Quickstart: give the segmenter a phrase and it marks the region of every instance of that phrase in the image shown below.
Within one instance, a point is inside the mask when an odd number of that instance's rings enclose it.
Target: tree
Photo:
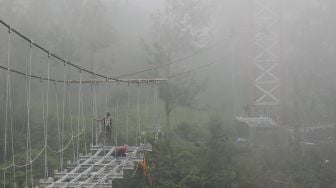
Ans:
[[[308,3],[304,10],[297,13],[297,19],[286,20],[287,28],[293,28],[288,31],[291,46],[288,58],[289,62],[288,64],[295,67],[289,70],[289,87],[293,87],[293,95],[296,96],[294,104],[291,114],[300,118],[299,123],[311,125],[315,125],[319,123],[325,124],[336,120],[336,99],[335,101],[336,86],[334,82],[336,72],[334,63],[336,51],[336,42],[333,36],[336,28],[331,24],[335,22],[334,9],[336,5],[334,1],[326,0],[328,1],[314,1],[314,3]],[[335,138],[336,140],[336,131]]]
[[[156,72],[156,75],[169,77],[173,74],[170,64],[176,59],[187,54],[206,47],[208,44],[211,28],[210,27],[210,3],[202,0],[164,0],[164,9],[153,15],[154,27],[154,31],[152,44],[146,46],[146,49],[151,58],[151,64],[163,65],[165,69]],[[193,84],[189,79],[179,79],[178,81],[170,80],[160,87],[160,96],[165,102],[166,125],[170,133],[170,114],[177,104],[189,104],[193,100],[200,89],[197,84]],[[189,85],[189,87],[185,87],[185,85]]]

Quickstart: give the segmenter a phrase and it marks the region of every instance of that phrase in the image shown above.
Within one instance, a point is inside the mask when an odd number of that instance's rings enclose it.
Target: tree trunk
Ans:
[[[166,122],[168,137],[170,137],[171,129],[170,120],[171,104],[170,105],[171,101],[170,91],[170,87],[169,83],[167,83],[166,90],[165,105]]]
[[[170,130],[171,132],[170,123],[170,109],[169,111],[170,106],[168,97],[167,96],[165,103],[165,107],[166,119],[166,123],[168,131],[168,136],[170,136]],[[168,85],[167,87],[169,87]]]
[[[171,129],[170,120],[171,104],[171,97],[170,84],[168,79],[166,88],[165,105],[166,120],[166,124],[168,131],[168,137],[170,137]],[[168,58],[167,73],[166,71],[167,77],[168,78],[169,78],[170,72],[170,67],[169,62],[170,64],[170,58]]]

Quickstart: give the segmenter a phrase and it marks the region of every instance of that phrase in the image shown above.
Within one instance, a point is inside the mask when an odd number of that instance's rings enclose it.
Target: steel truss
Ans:
[[[80,155],[78,161],[68,162],[68,168],[72,170],[68,171],[68,169],[59,172],[57,169],[54,173],[54,178],[50,177],[46,180],[41,180],[40,182],[42,187],[49,188],[94,188],[98,187],[103,188],[110,188],[114,180],[117,179],[123,178],[123,170],[133,170],[135,167],[135,163],[144,160],[144,151],[151,151],[152,149],[150,144],[143,144],[139,147],[129,147],[125,157],[115,157],[114,152],[115,154],[116,149],[123,146],[114,147],[116,146],[91,146],[90,149],[93,154],[84,155]]]
[[[255,30],[254,38],[255,54],[253,67],[254,65],[255,75],[254,82],[255,92],[254,105],[259,106],[274,106],[280,104],[280,57],[279,53],[280,45],[280,20],[278,8],[278,0],[253,0],[254,16],[254,32]]]

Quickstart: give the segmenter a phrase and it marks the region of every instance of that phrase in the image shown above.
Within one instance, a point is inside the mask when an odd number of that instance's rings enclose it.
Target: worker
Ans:
[[[125,144],[121,147],[116,149],[112,154],[113,156],[120,157],[126,157],[126,153],[128,152],[128,146],[129,145]]]
[[[107,112],[105,117],[101,119],[95,119],[95,121],[103,123],[103,131],[101,131],[100,138],[101,139],[104,141],[104,144],[112,144],[112,118],[109,112]]]

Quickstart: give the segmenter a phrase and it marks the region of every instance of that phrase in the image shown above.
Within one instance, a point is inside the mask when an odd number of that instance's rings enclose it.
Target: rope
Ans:
[[[95,118],[96,120],[95,115],[95,90],[94,92],[95,88],[95,84],[91,84],[91,95],[92,99],[91,104],[91,114],[92,112],[91,117],[92,115],[91,120],[91,143],[93,146],[94,142],[94,132]]]
[[[115,135],[116,139],[115,137],[115,143],[117,147],[118,145],[118,133],[119,119],[119,99],[117,100],[116,111],[116,123],[115,128],[116,132]]]
[[[83,101],[83,89],[81,85],[81,105],[82,121],[82,127],[84,139],[84,149],[85,153],[88,153],[87,146],[86,137],[86,133],[85,118],[84,110]]]
[[[66,83],[64,81],[63,90],[63,98],[62,121],[62,126],[61,133],[62,131],[61,138],[61,146],[59,149],[55,150],[51,148],[48,144],[48,147],[52,152],[57,153],[61,153],[61,164],[63,164],[64,160],[63,151],[67,149],[73,141],[73,139],[79,137],[77,136],[81,136],[84,132],[84,128],[79,134],[75,135],[73,135],[73,130],[71,131],[72,133],[69,141],[64,145],[64,135],[65,117],[65,103],[66,93],[66,89],[65,85]],[[65,77],[66,64],[65,66],[64,64],[64,74],[63,76]],[[69,104],[71,104],[70,99],[69,97]],[[70,110],[70,117],[72,116]],[[71,105],[69,105],[70,107],[71,109]],[[72,128],[72,124],[71,122],[71,126]]]
[[[30,122],[30,118],[31,100],[31,77],[29,76],[26,81],[27,97],[27,146],[26,144],[27,150],[26,161],[29,162],[31,162],[31,155],[32,151],[31,142],[31,137]],[[30,45],[29,58],[29,66],[28,68],[29,74],[30,76],[31,75],[32,69],[32,45]],[[31,178],[31,183],[33,186],[33,168],[31,164],[30,168]],[[26,168],[26,185],[28,188],[28,165]]]
[[[43,122],[44,134],[43,132],[44,136],[44,147],[46,147],[46,138],[45,140],[46,134],[46,127],[45,112],[45,104],[44,99],[45,101],[44,96],[44,88],[42,84],[42,118]],[[44,163],[44,177],[46,180],[46,172],[45,174],[46,167],[46,163],[45,161]],[[46,153],[44,157],[44,159],[46,162]]]
[[[54,153],[63,153],[63,151],[65,151],[70,145],[73,141],[73,139],[77,137],[78,136],[72,136],[68,142],[66,143],[64,147],[59,149],[60,150],[54,150],[49,146],[48,146],[50,150]]]
[[[126,120],[126,144],[128,144],[128,140],[129,124],[129,115],[130,99],[130,87],[128,84],[127,97],[127,105]]]
[[[155,142],[158,143],[159,141],[160,125],[160,111],[159,107],[160,102],[159,95],[159,89],[157,85],[154,85],[154,112],[156,112],[156,118],[154,118],[154,125],[156,130],[155,135]]]
[[[169,79],[173,79],[178,77],[183,76],[187,74],[191,73],[200,69],[201,69],[212,66],[213,65],[216,63],[219,63],[217,62],[214,62],[210,63],[200,66],[193,68],[184,72],[179,73],[169,76]]]
[[[43,147],[36,156],[32,159],[31,158],[31,149],[30,150],[29,155],[30,161],[27,163],[21,165],[15,164],[15,160],[11,165],[1,168],[0,169],[1,170],[5,171],[4,172],[9,169],[13,167],[13,168],[18,167],[16,168],[21,168],[31,166],[31,175],[32,187],[33,185],[33,179],[32,168],[32,164],[36,161],[46,148],[46,145],[43,146]],[[44,127],[45,127],[45,123],[44,104],[44,90],[42,86],[42,96],[43,116]],[[11,100],[9,94],[10,96],[10,83],[8,83],[8,91],[7,93],[8,97],[5,97],[9,100]],[[11,102],[6,102],[6,108],[7,110],[8,109],[8,105],[11,105]],[[7,137],[7,129],[5,132],[5,137]],[[31,147],[31,142],[28,144],[30,145],[29,148],[31,148]],[[8,124],[8,115],[6,118]],[[6,109],[6,115],[8,114],[8,112]],[[29,102],[29,107],[30,105],[30,100],[28,100]],[[7,178],[5,176],[5,174],[4,173],[4,178]],[[4,186],[6,182],[7,181],[4,181]],[[28,131],[29,133],[30,131],[30,127]],[[5,139],[5,143],[6,142],[7,139]],[[31,95],[28,92],[29,96]],[[7,143],[4,144],[8,145],[7,144]],[[28,90],[29,92],[29,89]]]
[[[136,137],[136,146],[138,146],[138,139],[140,143],[139,142],[139,146],[141,142],[140,131],[140,85],[138,85],[137,96],[137,122]]]
[[[155,113],[156,115],[158,110],[157,107],[157,93],[156,88],[154,83],[153,88],[153,112],[154,116],[153,129],[155,130],[157,126],[156,125],[156,120],[155,115],[156,117]]]
[[[45,146],[48,146],[48,132],[49,114],[49,93],[50,79],[49,81],[50,75],[50,53],[48,53],[47,68],[47,79],[48,77],[47,84],[46,102],[46,111],[45,128]],[[48,147],[46,147],[45,150],[45,172],[44,170],[45,179],[47,179],[48,175]]]
[[[66,84],[65,80],[66,76],[66,64],[64,64],[63,73],[63,78],[64,82],[63,83],[63,89],[62,106],[62,122],[61,139],[61,148],[63,148],[64,144],[64,135],[65,119],[65,106],[66,90]],[[61,171],[63,170],[64,160],[64,154],[62,150],[61,151],[60,153],[61,157],[60,163],[61,167]],[[72,141],[72,136],[71,139],[70,141]]]
[[[9,91],[10,87],[9,89],[10,70],[10,58],[11,40],[11,31],[9,28],[8,35],[8,41],[7,58],[7,68],[8,66],[7,74],[6,83],[7,81],[6,88],[6,105],[5,122],[5,130],[4,147],[4,166],[6,166],[7,156],[7,138],[8,120],[8,115]],[[6,171],[4,171],[3,174],[3,184],[5,188],[6,186]]]
[[[11,28],[9,24],[8,24],[2,20],[0,20],[0,23],[9,29],[9,32],[12,32],[11,31],[16,34],[21,38],[30,43],[34,46],[41,50],[41,51],[46,53],[49,56],[53,57],[58,60],[67,64],[77,69],[88,73],[92,75],[98,76],[102,78],[106,78],[104,75],[95,73],[87,69],[85,69],[81,68],[81,66],[74,64],[68,61],[61,57],[56,55],[40,45],[34,42],[26,36],[21,33],[17,30],[13,28]],[[125,82],[125,81],[112,78],[108,78],[109,80],[113,80],[121,82]]]
[[[81,113],[81,85],[82,73],[83,72],[79,71],[79,77],[80,81],[78,89],[78,111],[77,126],[77,131],[79,135],[80,129],[80,123],[81,119],[80,121]],[[78,161],[79,157],[79,151],[80,139],[81,138],[77,137],[77,150],[76,148],[77,154],[77,158],[76,158]]]
[[[52,57],[59,61],[72,67],[80,71],[82,71],[88,73],[93,76],[97,76],[104,79],[116,81],[118,82],[129,83],[129,81],[120,79],[118,79],[115,77],[106,77],[105,75],[91,71],[91,70],[83,68],[80,66],[70,62],[63,58],[53,53],[49,50],[45,48],[41,45],[34,42],[26,36],[17,30],[13,28],[8,24],[2,20],[0,20],[0,24],[8,28],[9,32],[12,32],[19,36],[21,38],[28,42],[30,45],[34,46],[38,49],[45,53],[50,57]],[[1,68],[5,69],[5,67],[1,66],[0,67]],[[19,71],[17,71],[15,72],[19,73]],[[118,76],[121,77],[125,77],[123,76]],[[57,82],[61,82],[63,81],[59,81]],[[175,62],[173,63],[178,63],[176,62]],[[152,70],[152,69],[153,68],[149,69]],[[128,75],[133,75],[131,74],[130,74]]]
[[[94,128],[95,120],[94,113],[95,115],[94,107],[95,103],[94,105],[94,86],[95,85],[91,84],[91,100],[92,98],[91,105],[91,144],[93,147],[94,141]]]
[[[148,110],[149,96],[149,86],[147,83],[146,90],[146,97],[145,112],[145,119],[147,122],[148,118]]]
[[[199,54],[210,50],[212,48],[207,48],[198,51],[194,53],[177,59],[168,63],[166,63],[159,65],[148,68],[141,70],[137,71],[122,75],[117,76],[113,77],[116,79],[129,76],[136,75],[145,72],[155,70],[160,68],[164,68],[169,65],[176,64],[193,57]]]
[[[20,165],[14,164],[12,164],[6,167],[0,169],[1,170],[3,170],[4,171],[9,169],[13,167],[20,168],[26,167],[33,164],[39,157],[43,152],[44,151],[46,147],[43,147],[39,152],[37,156],[33,158],[34,159],[30,162],[25,164]]]
[[[12,164],[5,167],[0,168],[1,171],[4,171],[9,169],[13,167],[21,168],[26,167],[32,164],[40,157],[43,152],[44,151],[45,151],[46,146],[43,146],[43,147],[39,152],[32,160],[31,162],[20,165],[16,164]]]
[[[95,104],[98,104],[97,113],[97,117],[99,113],[100,115],[101,113],[102,112],[106,113],[106,105],[103,102],[103,88],[102,84],[100,88],[100,85],[97,85],[98,89],[97,94],[97,101],[99,101]],[[98,127],[97,125],[98,131],[97,138],[101,137],[103,133],[103,127],[98,122]],[[96,140],[99,142],[99,139]],[[104,108],[105,106],[105,109],[102,108]]]
[[[86,132],[85,126],[84,126],[83,126],[81,131],[80,132],[78,128],[78,133],[77,135],[73,135],[73,131],[70,139],[64,147],[64,144],[63,137],[62,138],[62,147],[57,150],[52,149],[49,145],[48,148],[52,150],[52,152],[57,153],[61,153],[63,154],[63,151],[69,147],[70,145],[74,140],[74,138],[77,138],[84,134],[85,137],[85,130]],[[63,125],[62,129],[64,129],[64,116],[65,100],[65,84],[64,82],[63,95],[64,95],[63,102]],[[80,109],[82,114],[84,114],[83,105],[83,100],[82,91],[80,96],[81,102],[80,100],[81,107]],[[84,116],[82,116],[82,124],[84,125]],[[64,133],[64,130],[62,130],[62,136],[63,136]],[[66,66],[64,66],[64,71],[66,68]],[[80,115],[78,119],[80,122]],[[85,146],[86,148],[86,140],[85,142]],[[85,148],[86,153],[87,151],[87,149]],[[63,161],[63,156],[62,157],[62,163]],[[71,102],[68,103],[71,104]],[[69,106],[71,107],[70,104]],[[69,99],[70,101],[70,98]],[[72,123],[71,124],[72,126]]]
[[[108,92],[108,88],[106,83],[105,85],[105,115],[107,112],[108,98],[107,94]],[[105,122],[103,122],[104,136],[104,146],[106,146],[106,129]],[[105,155],[105,150],[104,153]]]
[[[74,138],[73,122],[72,119],[72,110],[71,101],[70,92],[68,89],[68,96],[69,110],[69,114],[70,122],[71,132],[72,138]],[[75,162],[76,158],[75,147],[75,143],[73,139],[72,139],[73,153],[73,159]],[[70,74],[70,71],[68,66],[68,74]]]
[[[40,80],[53,82],[62,83],[65,81],[66,82],[69,84],[78,84],[79,82],[79,80],[58,80],[44,77],[35,75],[32,74],[28,75],[25,73],[14,69],[10,69],[7,67],[0,65],[0,69],[2,69],[6,71],[8,70],[11,72],[24,77],[24,78],[29,77],[34,78]],[[123,79],[123,82],[126,83],[126,82],[130,84],[142,84],[150,82],[161,81],[166,81],[166,79],[163,79],[156,78],[152,79]],[[82,79],[82,84],[89,84],[102,82],[106,82],[106,78],[103,80],[89,80],[83,81]],[[110,83],[114,83],[115,82],[120,84],[122,82],[118,81],[114,81]]]
[[[206,68],[219,63],[223,61],[228,55],[231,55],[231,53],[227,53],[229,54],[226,54],[220,58],[217,59],[210,62],[210,63],[192,68],[186,71],[172,75],[169,76],[168,79],[174,79],[196,71],[201,69]],[[155,82],[154,80],[153,82]]]
[[[94,84],[94,94],[93,92],[94,96],[94,116],[96,120],[97,118],[97,113],[98,115],[97,110],[97,90],[96,92],[97,88],[97,86],[98,85]],[[99,128],[95,122],[94,126],[95,132],[95,143],[97,146],[98,142],[98,138]]]
[[[62,140],[61,142],[61,133],[60,122],[59,111],[58,96],[57,87],[55,83],[55,94],[56,110],[56,114],[57,124],[58,134],[59,148],[60,148],[64,147],[61,145]],[[60,161],[62,160],[62,156],[61,156],[62,154],[60,153]],[[62,164],[60,162],[61,167],[60,165],[61,169],[62,167],[61,168]]]
[[[135,175],[138,169],[139,163],[138,161],[136,168],[131,176],[132,179]]]
[[[12,104],[11,87],[11,81],[9,77],[9,114],[10,122],[11,138],[11,142],[12,158],[12,164],[15,164],[15,158],[14,143],[14,139],[13,122],[12,108]],[[16,179],[16,173],[15,166],[13,166],[13,176],[14,188],[16,187],[15,181]]]

